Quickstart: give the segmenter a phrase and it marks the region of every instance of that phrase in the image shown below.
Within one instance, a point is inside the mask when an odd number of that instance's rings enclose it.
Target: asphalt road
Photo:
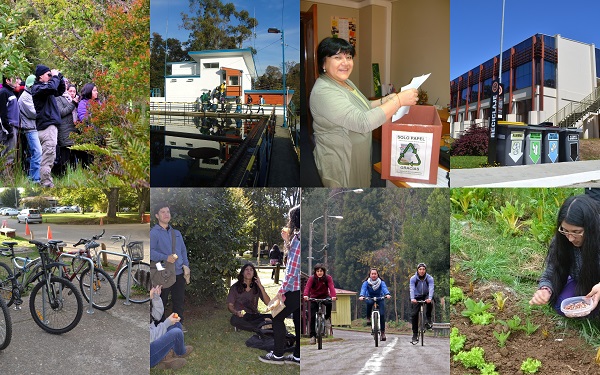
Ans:
[[[382,374],[441,375],[450,373],[450,359],[449,338],[443,338],[426,336],[424,346],[410,344],[410,336],[402,335],[386,334],[387,338],[386,342],[380,342],[379,347],[374,347],[374,341],[369,333],[334,329],[334,337],[340,338],[344,341],[324,342],[322,350],[318,350],[316,345],[303,345],[301,349],[301,373],[313,374],[320,373],[347,375],[351,374],[362,375]]]
[[[149,304],[124,306],[124,299],[118,299],[114,307],[107,311],[94,310],[93,314],[87,314],[87,307],[85,303],[81,321],[73,330],[59,336],[47,333],[37,326],[31,317],[29,309],[29,300],[26,296],[21,310],[15,310],[14,305],[9,308],[13,325],[12,341],[6,349],[0,352],[0,373],[20,375],[57,374],[110,374],[147,375],[149,371],[149,333],[147,324],[149,317]]]
[[[69,249],[73,249],[72,245],[78,242],[79,238],[90,238],[94,235],[100,234],[103,230],[107,230],[99,242],[105,243],[108,251],[121,253],[120,241],[115,243],[110,239],[111,235],[121,235],[129,237],[129,241],[144,241],[144,246],[145,260],[149,263],[149,232],[150,228],[149,224],[122,224],[90,225],[75,225],[53,224],[44,223],[38,224],[28,224],[35,240],[43,241],[47,241],[48,226],[52,234],[52,239],[64,241]],[[17,223],[16,218],[0,217],[0,222],[6,221],[7,227],[16,229],[18,237],[31,238],[25,234],[26,228],[25,223]],[[119,261],[118,257],[114,257],[110,256],[110,259]]]

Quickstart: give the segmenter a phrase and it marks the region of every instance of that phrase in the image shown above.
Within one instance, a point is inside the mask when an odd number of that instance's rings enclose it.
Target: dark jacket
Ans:
[[[76,131],[73,118],[73,110],[77,108],[77,104],[73,101],[69,101],[64,95],[56,98],[57,104],[61,118],[61,124],[58,128],[58,134],[57,145],[61,147],[66,146],[70,146],[74,144],[73,140],[69,138],[69,134]]]
[[[3,86],[0,90],[0,120],[3,128],[7,130],[10,133],[12,130],[13,126],[19,126],[19,117],[18,99],[16,95],[12,89],[7,86]]]
[[[46,83],[37,80],[32,87],[31,91],[35,108],[37,114],[36,121],[37,129],[38,131],[43,130],[52,125],[59,127],[61,123],[61,116],[56,101],[55,97],[59,97],[64,93],[66,89],[62,74],[59,73],[58,76],[54,76]]]

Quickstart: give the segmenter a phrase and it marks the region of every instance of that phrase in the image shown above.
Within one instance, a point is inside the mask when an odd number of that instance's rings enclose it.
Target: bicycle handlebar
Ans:
[[[99,239],[105,234],[105,230],[104,228],[101,234],[92,236],[92,238],[88,239],[81,238],[76,244],[73,244],[74,247],[84,244],[86,244],[92,241],[94,241]]]
[[[362,297],[366,300],[372,300],[376,301],[383,300],[387,297]]]
[[[332,298],[330,297],[324,298],[326,299],[322,299],[310,298],[309,296],[308,301],[319,302],[325,302],[332,301]]]

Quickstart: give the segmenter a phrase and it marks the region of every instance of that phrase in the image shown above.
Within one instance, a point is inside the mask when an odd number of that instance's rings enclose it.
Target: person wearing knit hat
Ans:
[[[34,104],[37,115],[36,120],[36,125],[42,149],[42,157],[40,171],[40,183],[45,187],[52,187],[54,186],[51,174],[52,167],[56,158],[56,152],[58,129],[61,123],[61,116],[57,105],[56,98],[62,96],[66,89],[62,74],[56,69],[51,69],[44,65],[39,64],[36,68],[35,74],[36,78],[31,90]]]
[[[31,93],[31,88],[35,81],[36,75],[29,75],[25,82],[25,88],[18,100],[18,103],[20,115],[20,127],[26,138],[29,155],[28,161],[29,161],[28,177],[33,183],[40,184],[40,168],[42,156],[42,148],[38,134],[36,124],[36,118],[37,116]]]
[[[426,305],[426,326],[428,330],[432,328],[431,320],[433,304],[432,304],[434,293],[434,280],[432,276],[427,273],[427,266],[424,262],[417,265],[417,272],[409,279],[409,292],[412,305],[411,317],[413,336],[411,342],[415,346],[418,342],[418,317],[420,310],[420,304],[416,301],[425,301]]]

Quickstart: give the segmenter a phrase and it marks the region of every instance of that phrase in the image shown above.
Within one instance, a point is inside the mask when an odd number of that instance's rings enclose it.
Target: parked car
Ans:
[[[58,213],[74,213],[78,212],[75,208],[68,206],[61,206],[63,207],[58,207],[56,211]]]
[[[44,209],[44,213],[56,213],[57,207],[48,207]]]
[[[2,214],[5,216],[14,216],[18,214],[19,212],[19,210],[15,208],[8,208],[4,210],[3,209]]]
[[[23,209],[17,216],[17,220],[20,224],[22,222],[33,223],[37,222],[38,223],[42,223],[42,216],[38,209],[31,209],[27,208],[29,209]]]

